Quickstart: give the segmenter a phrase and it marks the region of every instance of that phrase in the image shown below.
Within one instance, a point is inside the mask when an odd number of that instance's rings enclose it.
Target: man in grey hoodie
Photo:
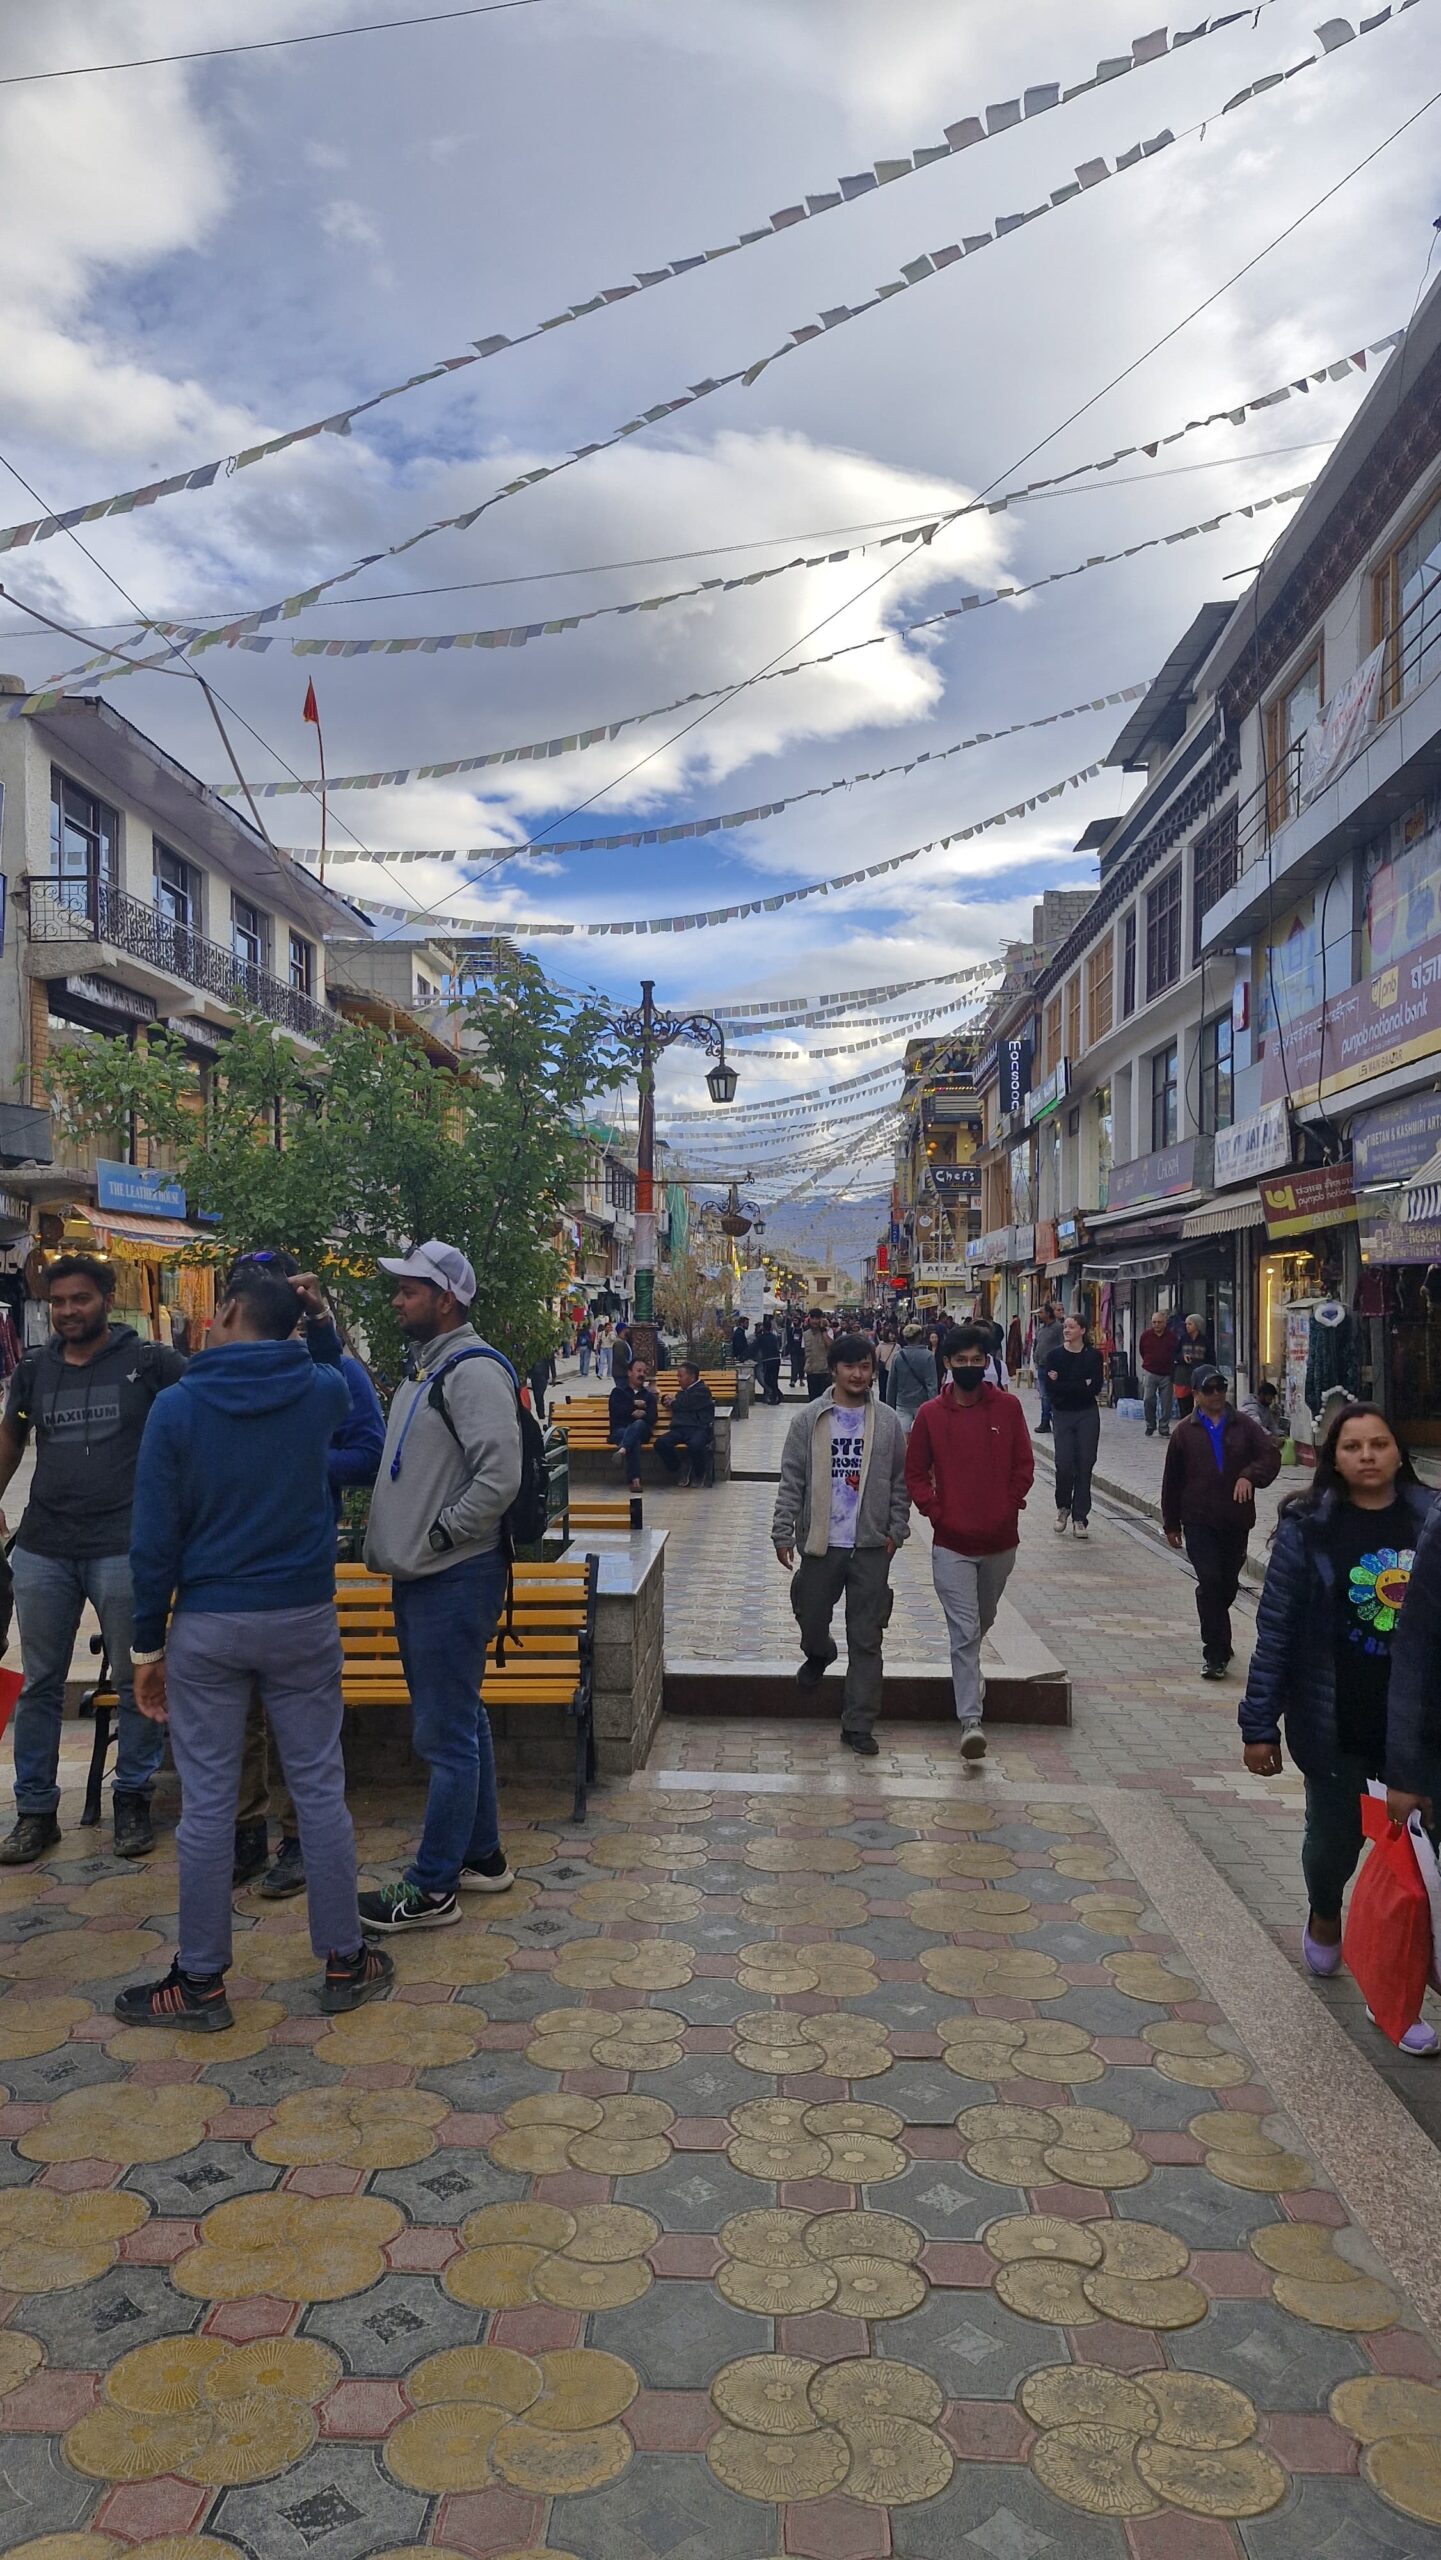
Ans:
[[[379,1266],[396,1278],[394,1309],[413,1350],[415,1374],[395,1389],[364,1552],[368,1567],[391,1577],[396,1633],[412,1708],[414,1749],[431,1769],[425,1821],[416,1858],[399,1883],[360,1897],[362,1924],[375,1936],[451,1924],[460,1918],[458,1891],[503,1892],[514,1882],[500,1845],[493,1746],[480,1688],[504,1596],[508,1561],[502,1527],[522,1481],[518,1388],[511,1365],[479,1336],[466,1317],[477,1288],[473,1267],[459,1249],[435,1238]]]
[[[830,1388],[795,1415],[786,1436],[771,1535],[781,1567],[794,1573],[790,1594],[805,1656],[796,1677],[803,1687],[817,1686],[838,1652],[829,1630],[836,1601],[845,1593],[848,1661],[842,1708],[842,1742],[863,1757],[878,1756],[874,1727],[882,1706],[882,1634],[891,1612],[890,1561],[909,1533],[909,1499],[905,1483],[905,1434],[893,1411],[873,1400],[874,1354],[871,1343],[860,1334],[843,1333],[829,1347]]]

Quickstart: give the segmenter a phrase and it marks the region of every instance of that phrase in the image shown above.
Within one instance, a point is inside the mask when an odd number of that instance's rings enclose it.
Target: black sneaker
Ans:
[[[408,1880],[404,1880],[358,1898],[361,1922],[368,1935],[387,1935],[413,1929],[446,1926],[459,1922],[461,1915],[457,1893],[430,1896]]]
[[[265,1821],[237,1826],[235,1833],[232,1885],[237,1888],[250,1882],[265,1869],[268,1859],[268,1833]]]
[[[163,1981],[129,1987],[118,1994],[113,2004],[115,2015],[125,2023],[205,2033],[219,2033],[235,2024],[227,1998],[223,1974],[195,1978],[182,1972],[178,1958]]]
[[[355,1954],[347,1956],[332,1952],[327,1961],[320,2001],[322,2012],[333,2014],[351,2010],[369,2000],[385,1996],[394,1983],[394,1961],[382,1950],[369,1947],[363,1944]]]
[[[1226,1676],[1226,1664],[1222,1661],[1205,1658],[1203,1662],[1201,1677],[1207,1681],[1220,1681]]]
[[[264,1898],[288,1898],[301,1892],[306,1888],[302,1849],[298,1837],[284,1834],[277,1856],[262,1878],[259,1889]]]
[[[12,1831],[0,1845],[0,1865],[16,1866],[34,1864],[62,1838],[60,1827],[53,1814],[29,1814],[19,1816]]]
[[[852,1731],[842,1727],[840,1737],[844,1745],[860,1757],[875,1757],[879,1755],[879,1746],[873,1734],[865,1731]]]
[[[795,1675],[797,1684],[806,1688],[819,1686],[836,1655],[824,1656],[806,1654]]]
[[[128,1859],[147,1856],[153,1852],[155,1843],[148,1797],[140,1793],[117,1793],[113,1796],[113,1850],[117,1857]]]
[[[458,1879],[458,1890],[495,1894],[509,1890],[516,1880],[509,1867],[503,1851],[498,1849],[487,1858],[469,1861],[462,1867]]]

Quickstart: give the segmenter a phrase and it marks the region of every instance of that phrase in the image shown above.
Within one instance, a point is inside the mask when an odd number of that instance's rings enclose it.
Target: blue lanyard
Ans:
[[[405,1418],[389,1471],[391,1482],[399,1479],[404,1449],[412,1424],[422,1404],[428,1402],[431,1389],[452,1369],[469,1357],[499,1356],[466,1348],[452,1355],[432,1373],[420,1372],[417,1382],[419,1390]]]

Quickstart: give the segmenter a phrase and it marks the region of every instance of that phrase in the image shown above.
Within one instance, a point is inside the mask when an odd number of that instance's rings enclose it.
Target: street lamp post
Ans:
[[[656,1366],[657,1338],[654,1317],[654,1284],[656,1253],[654,1182],[655,1115],[654,1083],[656,1059],[663,1051],[684,1038],[692,1039],[717,1061],[705,1078],[712,1100],[720,1106],[733,1101],[738,1082],[737,1072],[726,1060],[724,1029],[712,1016],[704,1014],[674,1015],[659,1010],[654,1003],[654,981],[642,981],[641,1004],[606,1018],[608,1028],[636,1056],[638,1080],[637,1176],[632,1340],[637,1354]]]

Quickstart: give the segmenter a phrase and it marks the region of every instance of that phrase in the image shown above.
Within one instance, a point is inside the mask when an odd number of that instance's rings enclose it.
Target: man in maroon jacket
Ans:
[[[1161,1494],[1162,1524],[1169,1544],[1178,1550],[1183,1543],[1197,1577],[1196,1601],[1203,1648],[1203,1679],[1222,1679],[1233,1655],[1230,1617],[1256,1516],[1253,1492],[1275,1480],[1280,1468],[1280,1445],[1247,1416],[1229,1409],[1227,1378],[1212,1365],[1196,1373],[1194,1410],[1172,1433],[1166,1455]]]
[[[1034,1456],[1020,1401],[985,1381],[990,1335],[969,1324],[948,1331],[940,1346],[948,1379],[939,1396],[920,1405],[906,1448],[906,1485],[912,1501],[933,1526],[933,1582],[947,1621],[962,1754],[975,1761],[985,1756],[979,1652],[1018,1554],[1020,1511],[1034,1479]]]

